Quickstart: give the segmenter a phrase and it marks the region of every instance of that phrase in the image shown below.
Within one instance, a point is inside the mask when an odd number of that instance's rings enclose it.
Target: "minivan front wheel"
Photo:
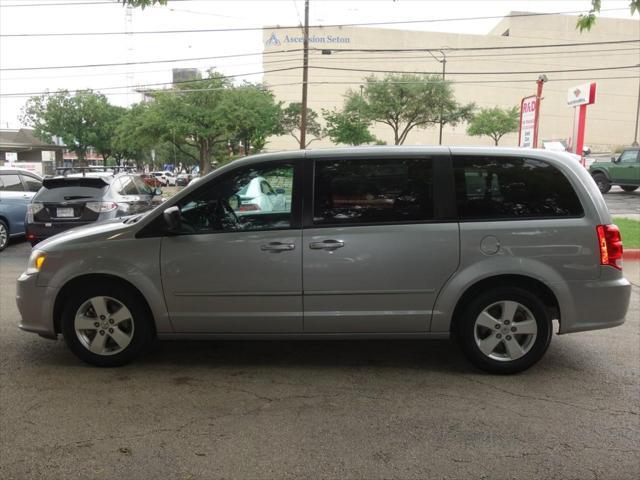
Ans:
[[[140,298],[128,289],[116,284],[99,285],[83,287],[71,295],[71,299],[66,304],[62,314],[61,328],[65,341],[74,354],[84,361],[97,366],[120,366],[130,362],[150,345],[154,337],[153,329],[149,315]]]
[[[551,317],[543,302],[533,293],[517,287],[500,287],[481,294],[465,307],[457,324],[457,333],[462,350],[470,361],[479,368],[494,373],[508,374],[521,372],[534,364],[543,356],[549,345],[553,330]]]

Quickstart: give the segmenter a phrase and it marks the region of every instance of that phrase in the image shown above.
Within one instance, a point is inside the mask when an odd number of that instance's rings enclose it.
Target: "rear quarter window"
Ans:
[[[567,217],[579,217],[583,215],[583,208],[571,184],[564,174],[551,164],[536,159],[508,157],[472,156],[456,156],[453,161],[454,165],[458,214],[461,220],[483,220]]]

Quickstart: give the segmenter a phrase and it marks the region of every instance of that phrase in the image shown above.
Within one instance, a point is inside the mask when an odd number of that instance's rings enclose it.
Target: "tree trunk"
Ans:
[[[76,151],[78,163],[80,167],[86,167],[87,165],[86,158],[86,154],[84,150],[85,149],[81,149]]]
[[[499,140],[499,136],[498,138],[494,138],[495,146],[498,146]]]

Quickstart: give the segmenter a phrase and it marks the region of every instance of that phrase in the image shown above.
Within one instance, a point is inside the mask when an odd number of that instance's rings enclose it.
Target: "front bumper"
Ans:
[[[21,321],[18,327],[25,331],[33,332],[45,337],[52,338],[56,337],[53,314],[53,308],[57,292],[57,288],[37,286],[37,274],[29,275],[24,273],[17,279],[16,298],[17,306],[21,316]]]
[[[593,281],[568,283],[569,296],[572,300],[569,305],[561,305],[561,311],[560,334],[593,330],[616,327],[624,323],[629,305],[631,292],[631,284],[616,271],[610,272],[611,267],[603,267],[605,271],[601,279]]]

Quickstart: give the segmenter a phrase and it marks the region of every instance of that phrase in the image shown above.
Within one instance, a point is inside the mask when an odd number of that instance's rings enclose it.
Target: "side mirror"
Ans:
[[[163,192],[162,191],[160,188],[156,188],[155,187],[153,195],[158,196],[162,195]]]
[[[611,162],[613,163],[617,163],[618,162],[618,158],[616,156],[612,156],[611,158]]]
[[[180,230],[181,224],[181,214],[180,209],[176,206],[172,206],[163,211],[163,216],[166,223],[170,232],[176,232]]]
[[[278,194],[284,195],[286,192],[284,188],[276,188],[275,191]]]

